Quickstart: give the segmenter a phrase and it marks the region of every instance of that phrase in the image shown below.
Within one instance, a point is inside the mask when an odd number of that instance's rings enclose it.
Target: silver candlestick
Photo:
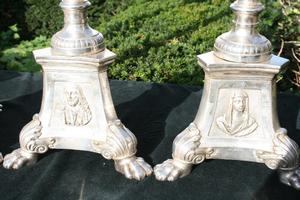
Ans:
[[[205,84],[202,98],[198,112],[192,124],[176,137],[173,143],[173,159],[168,160],[154,168],[154,172],[157,179],[171,181],[189,174],[193,165],[202,163],[205,159],[224,159],[250,161],[264,163],[271,169],[278,169],[280,180],[285,184],[300,190],[300,177],[298,145],[287,136],[287,131],[280,127],[277,115],[276,104],[276,85],[274,77],[277,72],[289,61],[271,54],[271,46],[269,41],[264,37],[258,34],[255,28],[257,21],[257,15],[264,7],[255,0],[237,0],[231,6],[236,15],[233,29],[217,38],[214,52],[206,53],[198,56],[198,62],[205,72]]]
[[[91,3],[87,0],[62,0],[60,5],[64,11],[65,21],[64,28],[53,36],[51,42],[51,48],[34,51],[34,55],[37,62],[42,65],[44,78],[43,95],[41,109],[39,114],[34,115],[33,120],[26,125],[22,130],[20,134],[20,148],[5,156],[3,166],[9,169],[17,169],[23,166],[35,163],[37,159],[37,155],[44,153],[50,149],[69,149],[89,151],[101,154],[107,159],[114,159],[116,170],[124,174],[127,178],[140,180],[152,173],[151,167],[141,158],[135,157],[137,141],[132,132],[125,127],[117,117],[112,100],[107,75],[107,68],[114,60],[117,55],[105,48],[103,35],[88,26],[86,12],[87,8]]]

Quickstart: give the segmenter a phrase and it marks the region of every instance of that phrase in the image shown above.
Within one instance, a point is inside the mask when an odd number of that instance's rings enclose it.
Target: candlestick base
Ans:
[[[274,80],[274,75],[279,72],[279,69],[289,61],[276,56],[272,56],[271,60],[263,63],[255,63],[251,64],[230,62],[220,59],[211,52],[198,56],[199,63],[203,68],[206,74],[204,90],[200,106],[195,119],[191,125],[175,138],[173,145],[173,160],[168,160],[154,168],[155,175],[158,180],[167,180],[171,181],[189,174],[192,165],[198,164],[202,163],[205,159],[220,159],[250,161],[255,162],[264,163],[271,169],[279,169],[280,178],[281,182],[300,190],[299,156],[298,145],[288,137],[285,129],[281,128],[278,121],[276,107],[276,84]]]
[[[17,169],[23,166],[32,164],[36,162],[38,154],[42,154],[51,149],[68,149],[89,151],[98,153],[107,159],[113,159],[115,162],[115,167],[117,171],[122,173],[128,178],[140,180],[152,173],[152,168],[141,158],[135,157],[137,141],[133,133],[125,127],[117,117],[111,97],[109,85],[106,72],[108,65],[114,61],[115,54],[106,49],[98,54],[82,57],[78,56],[74,57],[53,55],[50,48],[34,51],[34,53],[37,63],[41,64],[43,68],[44,76],[43,96],[41,109],[39,114],[34,115],[33,119],[23,128],[20,134],[20,148],[5,156],[3,166],[8,169]]]

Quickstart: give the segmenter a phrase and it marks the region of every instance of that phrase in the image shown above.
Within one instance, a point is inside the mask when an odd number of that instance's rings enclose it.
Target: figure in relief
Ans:
[[[82,89],[78,86],[70,86],[65,89],[65,105],[63,109],[64,113],[64,120],[66,125],[73,126],[83,126],[87,124],[91,121],[92,115],[92,114],[87,101],[84,95],[83,94]]]
[[[231,136],[241,137],[244,136],[248,135],[255,131],[257,129],[258,125],[255,119],[250,116],[249,111],[249,99],[248,95],[245,91],[241,90],[235,90],[230,100],[230,104],[228,108],[228,110],[224,115],[217,118],[216,123],[217,121],[217,126],[225,133]]]

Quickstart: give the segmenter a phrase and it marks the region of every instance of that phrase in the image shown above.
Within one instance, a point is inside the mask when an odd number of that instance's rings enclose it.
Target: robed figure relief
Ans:
[[[230,99],[230,103],[228,109],[228,110],[224,115],[217,118],[216,123],[217,121],[217,126],[226,134],[232,136],[240,137],[248,135],[255,131],[257,129],[258,125],[255,119],[250,116],[249,109],[249,99],[248,95],[245,91],[241,90],[238,90],[234,91],[232,96]]]
[[[87,124],[91,121],[92,115],[92,114],[87,101],[84,95],[83,94],[82,89],[78,86],[74,86],[70,87],[67,87],[64,92],[65,92],[65,105],[63,109],[64,113],[64,120],[66,125],[73,126],[83,126]]]

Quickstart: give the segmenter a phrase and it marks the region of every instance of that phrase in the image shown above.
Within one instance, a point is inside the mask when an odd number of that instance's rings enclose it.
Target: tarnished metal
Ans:
[[[127,178],[140,180],[152,173],[152,168],[141,158],[135,157],[136,151],[137,141],[133,133],[125,127],[117,117],[112,100],[107,75],[107,68],[114,60],[116,55],[104,47],[104,40],[102,35],[89,27],[86,21],[86,11],[87,7],[90,3],[86,0],[63,0],[60,5],[64,9],[65,17],[65,24],[64,29],[53,36],[52,41],[52,48],[48,48],[34,51],[36,62],[42,65],[44,78],[42,106],[39,114],[34,115],[33,119],[22,130],[20,134],[20,148],[5,156],[3,166],[9,169],[17,169],[23,166],[35,163],[37,159],[37,155],[44,153],[50,149],[69,149],[89,151],[98,153],[107,159],[114,159],[116,170],[124,174]]]
[[[279,177],[282,182],[295,188],[300,190],[300,178],[298,145],[287,136],[287,131],[283,128],[281,128],[278,120],[276,106],[276,84],[273,77],[278,73],[281,67],[288,63],[289,60],[273,55],[268,59],[269,51],[242,51],[239,54],[240,47],[244,48],[255,48],[259,40],[245,40],[241,39],[238,49],[224,49],[218,52],[210,52],[198,56],[199,65],[205,70],[205,84],[202,98],[198,112],[194,120],[191,125],[178,135],[173,142],[173,159],[168,160],[154,168],[154,172],[157,179],[162,181],[166,180],[171,181],[189,174],[193,165],[202,163],[205,159],[224,159],[250,161],[255,162],[264,163],[271,169],[279,169]],[[231,6],[240,11],[238,14],[246,17],[254,10],[261,10],[262,5],[254,1],[238,0]],[[251,32],[253,26],[244,26],[245,31],[235,33],[237,38],[244,38],[243,33]],[[231,44],[231,37],[223,37],[224,43]],[[231,58],[233,51],[236,55]],[[248,57],[244,57],[246,52]],[[215,42],[218,43],[220,38]]]

